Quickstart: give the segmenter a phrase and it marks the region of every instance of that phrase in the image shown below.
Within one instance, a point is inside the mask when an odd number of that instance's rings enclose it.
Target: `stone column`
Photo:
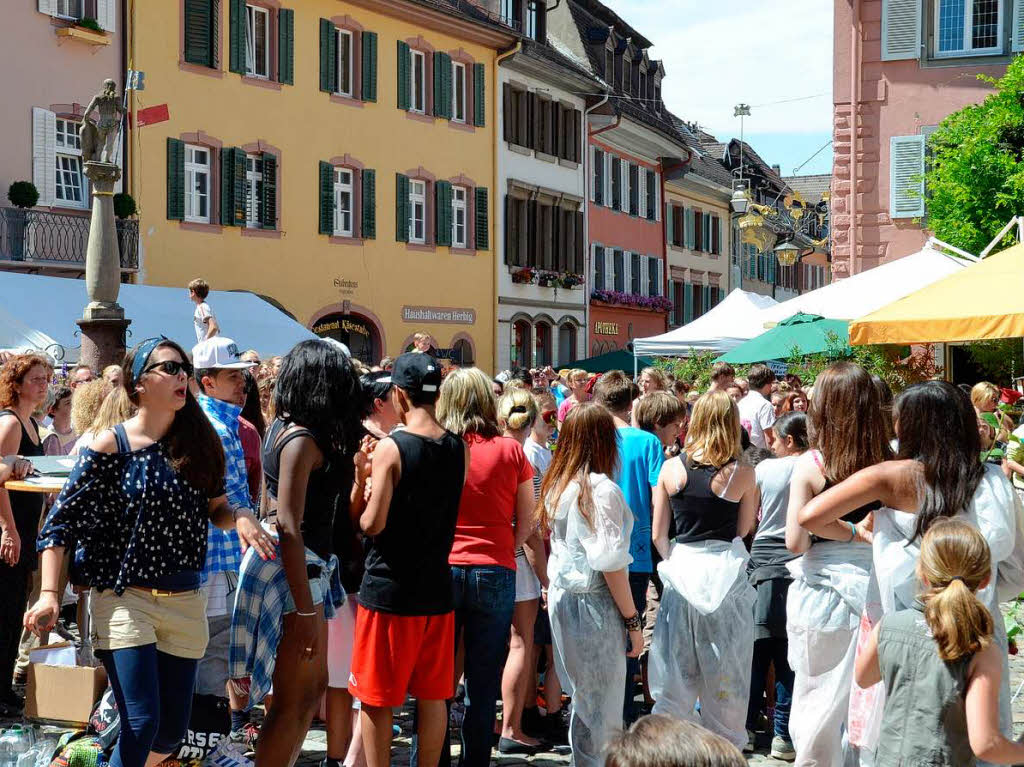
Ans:
[[[98,373],[109,364],[121,364],[124,358],[126,330],[131,321],[125,319],[123,308],[117,302],[120,283],[120,256],[113,205],[113,189],[122,172],[115,163],[88,161],[84,163],[86,176],[91,180],[93,197],[90,228],[86,256],[86,284],[89,301],[78,324],[82,332],[82,347],[80,359]]]

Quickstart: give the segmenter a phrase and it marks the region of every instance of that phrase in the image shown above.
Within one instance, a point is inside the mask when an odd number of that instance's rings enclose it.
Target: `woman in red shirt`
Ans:
[[[533,532],[534,470],[517,440],[501,436],[490,378],[476,368],[463,368],[450,373],[442,384],[436,414],[443,428],[462,436],[470,447],[470,464],[462,495],[450,559],[455,597],[456,677],[460,672],[458,659],[462,658],[467,702],[461,733],[463,767],[487,767],[490,763],[496,703],[500,693],[501,672],[515,604],[515,552]]]

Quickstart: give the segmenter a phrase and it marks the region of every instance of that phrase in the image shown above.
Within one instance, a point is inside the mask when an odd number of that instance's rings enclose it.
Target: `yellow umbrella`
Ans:
[[[952,342],[1020,337],[1024,336],[1024,244],[1018,244],[984,259],[852,322],[849,327],[850,345]]]

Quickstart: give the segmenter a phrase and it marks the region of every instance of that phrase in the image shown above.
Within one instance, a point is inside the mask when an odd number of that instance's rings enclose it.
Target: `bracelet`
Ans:
[[[57,594],[61,593],[59,590],[55,589],[40,589],[41,594],[42,593],[50,593]]]
[[[623,619],[627,631],[640,631],[642,628],[642,620],[638,611],[631,617]]]
[[[853,542],[856,538],[857,534],[857,530],[856,525],[852,522],[847,521],[847,523],[850,527],[851,531],[851,536],[848,542]]]
[[[306,613],[302,612],[296,611],[296,615],[302,617],[314,617],[318,614],[315,611]]]

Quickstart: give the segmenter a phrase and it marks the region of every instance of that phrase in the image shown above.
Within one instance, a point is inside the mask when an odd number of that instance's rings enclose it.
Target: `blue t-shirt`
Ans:
[[[649,573],[653,571],[652,554],[652,487],[657,484],[664,457],[664,453],[659,439],[653,434],[634,427],[621,427],[617,429],[620,464],[619,474],[616,480],[635,519],[630,546],[630,554],[634,557],[629,571],[639,573]]]

